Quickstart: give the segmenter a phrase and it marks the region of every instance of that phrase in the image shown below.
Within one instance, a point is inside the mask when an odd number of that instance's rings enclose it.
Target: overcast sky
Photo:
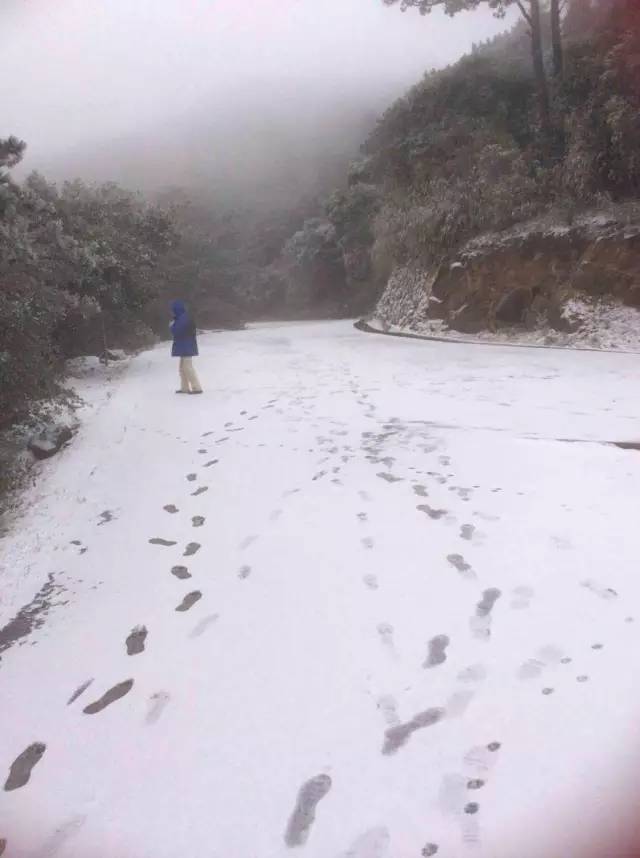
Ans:
[[[307,101],[323,104],[362,92],[366,101],[376,90],[391,97],[416,80],[429,68],[441,66],[459,57],[473,43],[505,29],[505,22],[496,21],[489,12],[467,13],[450,20],[438,12],[426,18],[383,6],[382,0],[0,0],[0,78],[3,82],[0,136],[12,133],[28,140],[30,167],[49,160],[52,155],[95,141],[129,136],[192,115],[205,106],[208,114],[226,124],[242,121],[242,114],[253,101],[278,116],[295,106],[301,92]]]

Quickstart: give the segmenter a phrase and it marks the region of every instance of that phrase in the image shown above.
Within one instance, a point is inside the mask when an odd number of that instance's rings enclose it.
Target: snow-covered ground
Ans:
[[[639,357],[422,342],[367,335],[341,322],[273,325],[203,337],[198,368],[207,389],[203,397],[174,396],[176,367],[162,347],[138,357],[97,394],[74,443],[48,463],[0,551],[0,852],[7,858],[274,858],[294,854],[317,858],[459,858],[559,858],[624,855],[623,834],[633,825],[639,796],[640,642],[640,453],[602,443],[640,439]]]

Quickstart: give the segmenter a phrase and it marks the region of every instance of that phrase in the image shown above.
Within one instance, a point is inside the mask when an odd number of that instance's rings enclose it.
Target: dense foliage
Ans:
[[[133,344],[140,340],[143,309],[154,293],[157,261],[175,243],[176,235],[170,215],[112,184],[92,188],[78,181],[66,183],[59,189],[34,173],[20,186],[12,181],[7,170],[18,163],[25,149],[24,143],[11,138],[0,141],[0,421],[4,424],[23,412],[31,398],[50,393],[54,386],[61,359],[78,354],[103,352],[106,346]]]
[[[438,262],[465,240],[483,231],[501,229],[554,209],[568,217],[583,207],[640,196],[639,156],[640,124],[640,5],[632,0],[573,0],[564,19],[563,77],[553,83],[552,116],[554,137],[551,145],[541,132],[534,77],[529,60],[529,36],[525,24],[477,49],[454,66],[431,74],[389,109],[365,144],[370,179],[380,188],[382,202],[373,224],[375,240],[373,256],[382,277],[395,265],[417,263],[424,267]]]

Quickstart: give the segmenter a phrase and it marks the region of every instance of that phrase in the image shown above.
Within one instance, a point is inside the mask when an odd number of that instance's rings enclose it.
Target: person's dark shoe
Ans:
[[[188,392],[192,395],[196,395],[201,394],[204,392],[201,390],[193,390],[191,391]]]
[[[183,390],[179,389],[174,392],[177,394],[187,394],[190,392]]]

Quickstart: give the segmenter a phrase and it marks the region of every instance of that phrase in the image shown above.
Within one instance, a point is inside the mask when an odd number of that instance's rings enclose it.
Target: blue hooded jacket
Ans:
[[[183,357],[192,357],[198,355],[198,349],[195,325],[191,318],[183,301],[177,300],[172,303],[172,308],[174,319],[171,325],[171,330],[173,338],[172,356]]]

